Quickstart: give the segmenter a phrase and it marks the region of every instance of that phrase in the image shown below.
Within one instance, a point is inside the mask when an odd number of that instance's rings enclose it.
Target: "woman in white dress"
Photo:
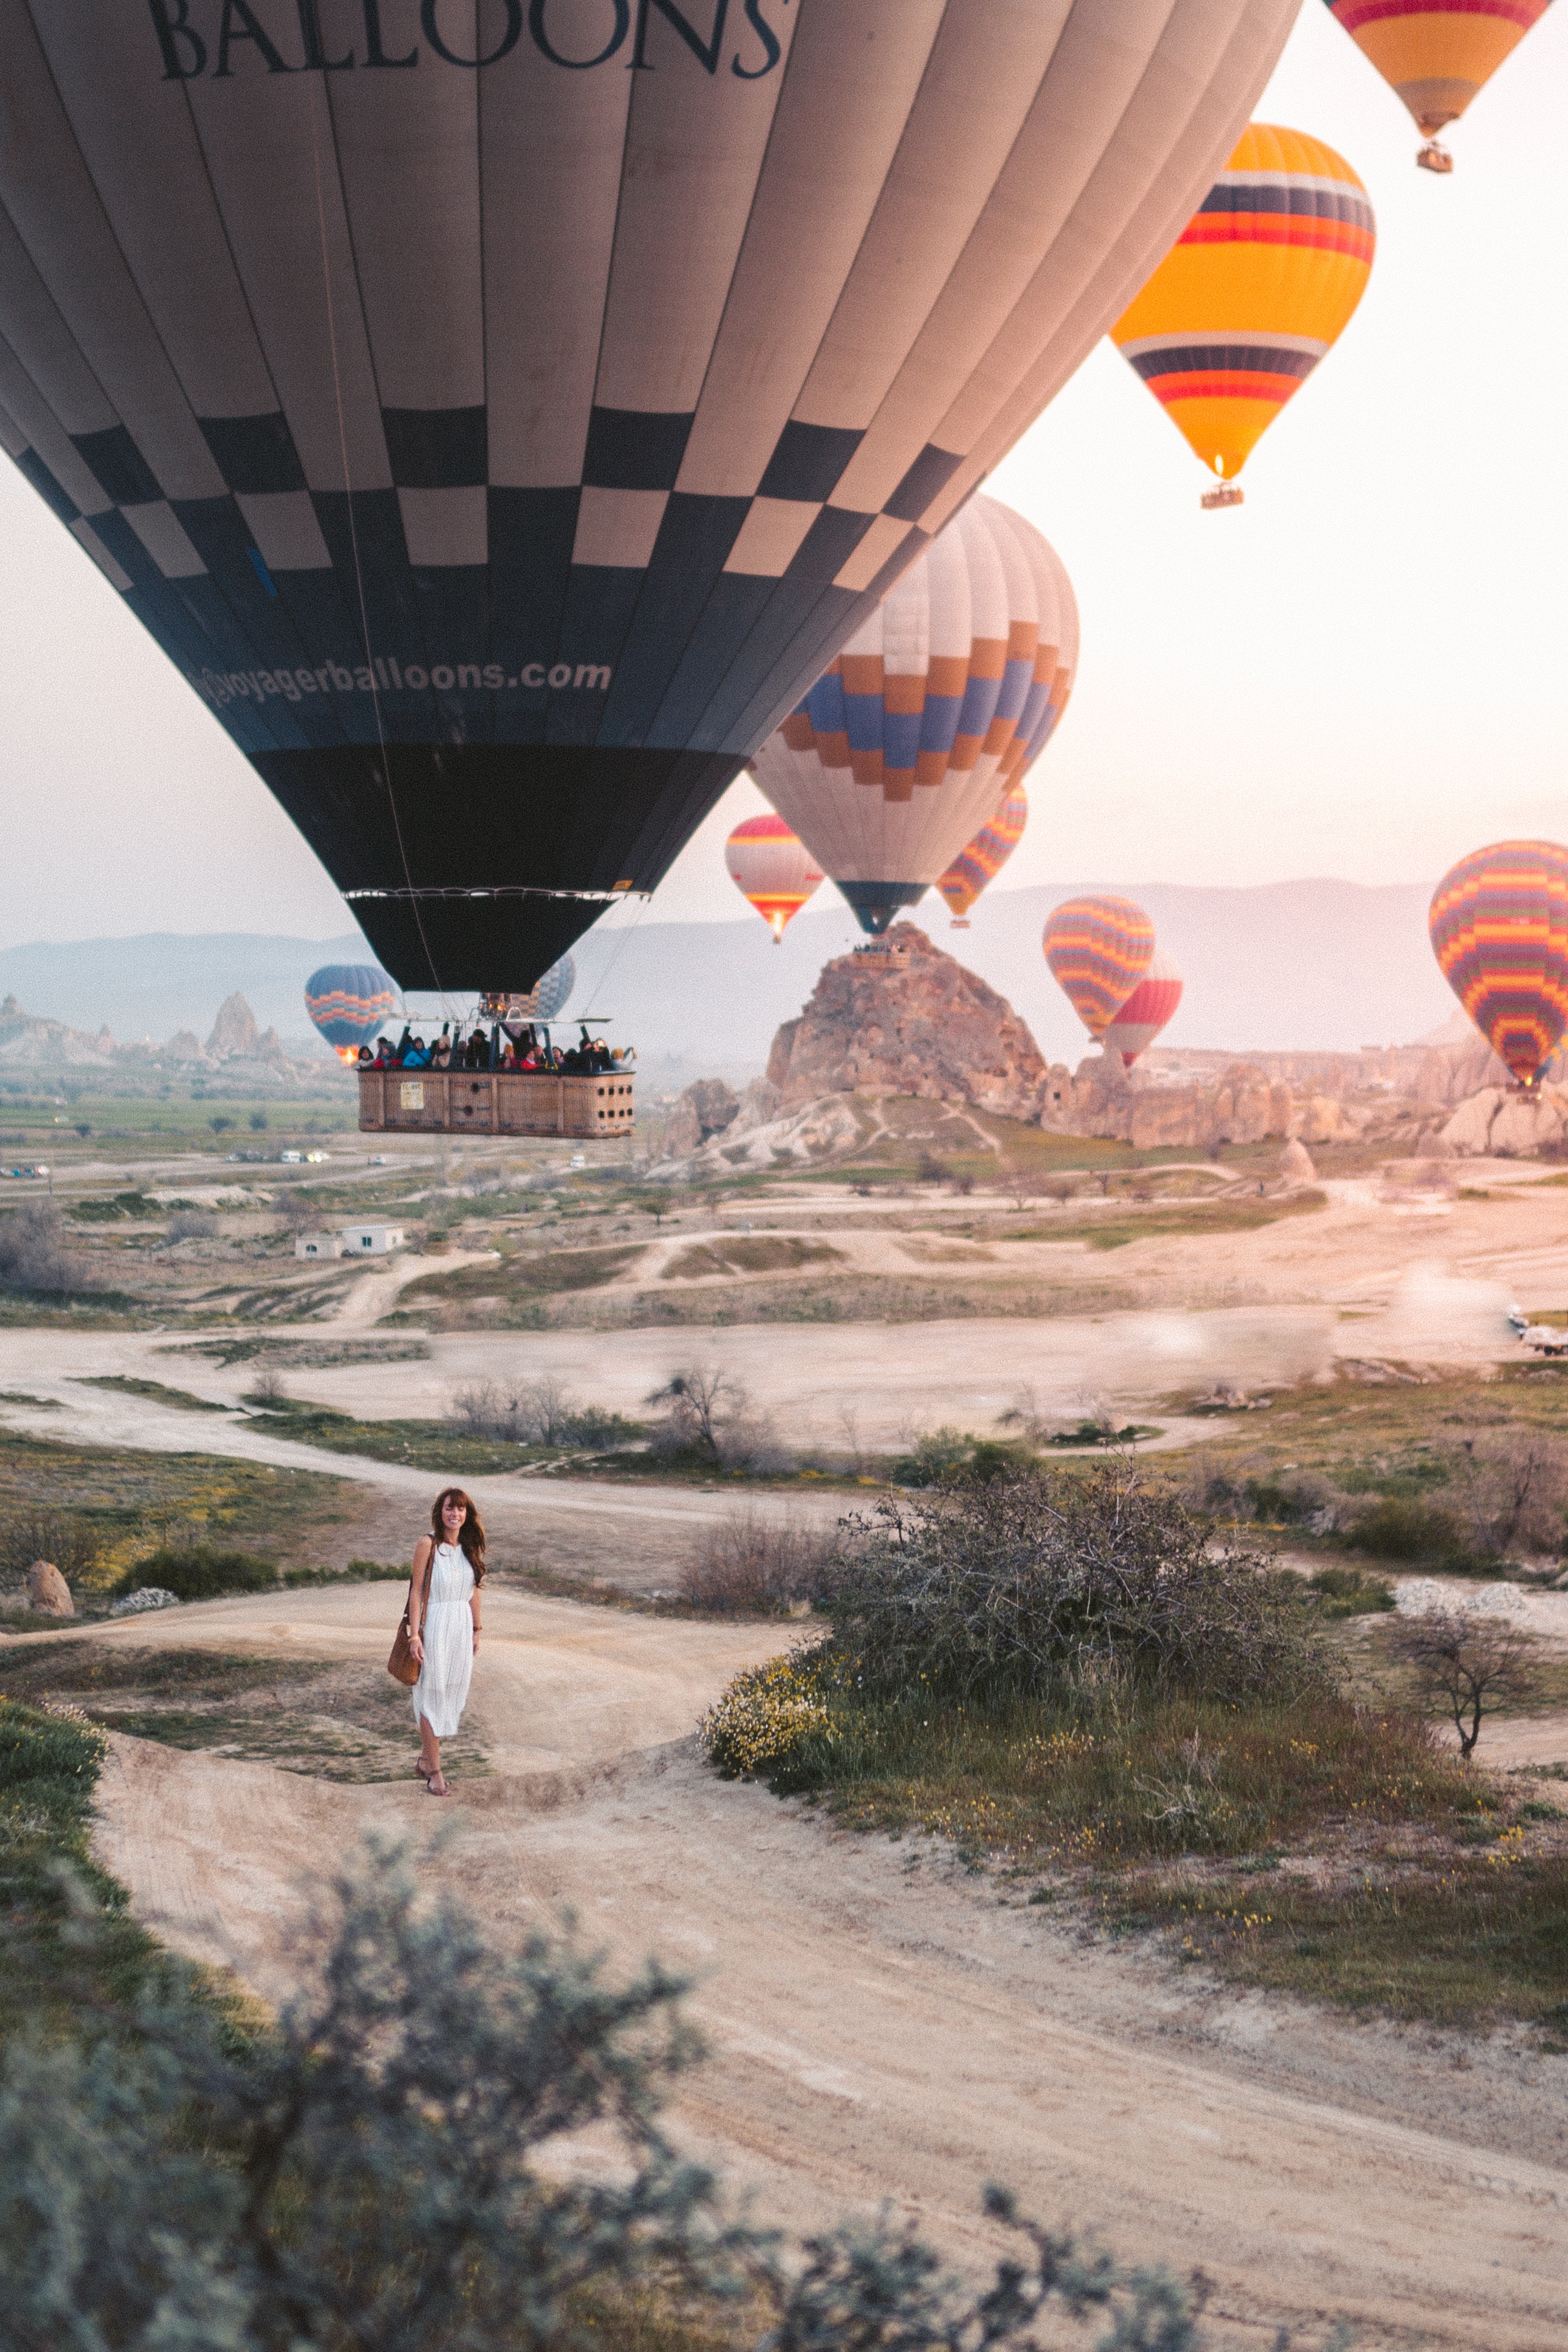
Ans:
[[[481,1589],[485,1573],[486,1537],[478,1513],[470,1497],[459,1487],[448,1487],[437,1498],[432,1511],[432,1533],[421,1537],[413,1556],[409,1622],[415,1630],[411,1652],[421,1671],[412,1692],[413,1710],[420,1731],[421,1753],[417,1768],[434,1796],[448,1794],[448,1784],[442,1773],[439,1741],[455,1735],[467,1697],[481,1633]]]

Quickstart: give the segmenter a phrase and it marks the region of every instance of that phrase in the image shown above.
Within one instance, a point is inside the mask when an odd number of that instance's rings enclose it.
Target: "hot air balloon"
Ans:
[[[511,1013],[530,1022],[548,1024],[560,1016],[572,993],[576,978],[574,960],[567,954],[548,969],[531,990],[522,996],[512,1000]]]
[[[1021,839],[1028,819],[1028,792],[1021,782],[1009,791],[999,812],[981,830],[938,878],[937,887],[949,908],[954,928],[968,928],[968,912],[980,894],[1005,865]]]
[[[1065,901],[1053,911],[1045,927],[1042,944],[1047,963],[1092,1038],[1100,1040],[1150,968],[1155,953],[1155,927],[1146,913],[1133,901],[1112,896],[1088,896]]]
[[[1061,561],[1035,528],[993,499],[977,495],[895,585],[794,712],[758,751],[754,768],[762,791],[835,882],[867,932],[880,936],[899,908],[915,904],[995,811],[1008,786],[1003,762],[1026,728],[1043,744],[1064,702],[1077,656],[1077,609]]]
[[[1435,134],[1462,115],[1474,97],[1546,10],[1548,0],[1327,0],[1331,12],[1404,102],[1427,142],[1416,158],[1420,167],[1447,175],[1453,170],[1452,157]]]
[[[1375,251],[1375,220],[1364,188],[1348,163],[1326,144],[1301,132],[1255,123],[1245,131],[1216,184],[1155,272],[1112,330],[1113,339],[1204,464],[1221,478],[1201,501],[1207,508],[1239,504],[1243,495],[1234,480],[1259,438],[1343,331],[1365,289]]]
[[[1124,1066],[1130,1069],[1172,1019],[1181,1002],[1185,982],[1173,957],[1157,949],[1140,981],[1103,1031],[1101,1043],[1106,1055],[1120,1053]]]
[[[395,1016],[398,1002],[395,987],[383,971],[373,966],[331,965],[317,970],[305,983],[305,1009],[319,1032],[346,1065],[357,1061],[359,1050]]]
[[[819,887],[825,877],[801,842],[779,815],[768,814],[747,819],[731,832],[726,845],[726,868],[743,895],[771,929],[775,944],[781,944],[786,927]]]
[[[1429,936],[1440,971],[1472,1021],[1522,1087],[1531,1087],[1568,1027],[1568,849],[1551,842],[1526,840],[1495,844],[1461,859],[1441,880],[1430,904]]]
[[[1297,0],[1169,0],[1129,22],[1124,0],[1077,0],[1067,34],[1058,10],[963,0],[8,0],[0,120],[0,442],[205,701],[323,859],[386,966],[407,989],[527,986],[622,892],[652,888],[739,767],[1079,363],[1209,182],[1281,50]]]

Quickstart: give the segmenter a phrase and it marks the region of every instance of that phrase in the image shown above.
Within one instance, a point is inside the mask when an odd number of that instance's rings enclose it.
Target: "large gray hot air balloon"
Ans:
[[[737,770],[1121,310],[1211,184],[1283,42],[1297,0],[0,0],[0,440],[219,717],[323,859],[385,966],[405,988],[528,985],[619,891],[652,887]]]

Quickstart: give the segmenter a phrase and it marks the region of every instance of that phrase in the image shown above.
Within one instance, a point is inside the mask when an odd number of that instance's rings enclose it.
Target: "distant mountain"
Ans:
[[[1081,889],[1113,887],[1142,903],[1186,975],[1186,999],[1164,1042],[1175,1046],[1241,1052],[1341,1049],[1417,1040],[1455,1012],[1426,940],[1427,886],[1368,887],[1334,880],[1308,880],[1246,888],[1089,884],[992,891],[979,900],[969,931],[953,931],[940,898],[931,896],[914,914],[937,942],[998,989],[1027,1021],[1048,1060],[1077,1064],[1088,1044],[1043,963],[1040,937],[1051,908]],[[675,925],[643,917],[586,936],[573,950],[580,978],[567,1013],[606,1020],[613,1041],[636,1043],[644,1076],[677,1087],[698,1074],[740,1078],[762,1068],[776,1027],[800,1013],[824,962],[861,940],[854,920],[828,885],[776,948],[759,919]],[[306,977],[323,962],[375,960],[359,933],[321,940],[242,934],[154,935],[0,950],[0,996],[13,992],[24,1008],[95,1034],[105,1024],[120,1042],[165,1038],[183,1027],[205,1035],[223,1000],[241,991],[262,1027],[275,1026],[287,1044],[309,1034],[301,996]]]
[[[327,941],[251,934],[152,934],[60,944],[37,943],[0,950],[0,998],[13,993],[24,1010],[94,1033],[106,1025],[120,1044],[164,1040],[183,1028],[206,1035],[223,1002],[236,992],[245,995],[260,1028],[273,1027],[292,1045],[314,1037],[303,1003],[304,982],[313,971],[329,962],[376,961],[358,931]]]

